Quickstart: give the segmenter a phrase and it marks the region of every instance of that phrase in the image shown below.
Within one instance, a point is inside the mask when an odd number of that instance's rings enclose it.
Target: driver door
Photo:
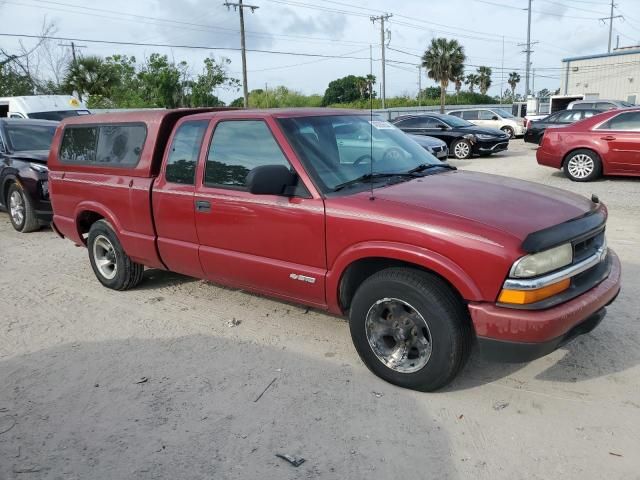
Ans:
[[[300,164],[272,119],[247,117],[239,113],[237,117],[224,116],[215,123],[204,162],[200,162],[194,202],[200,261],[205,275],[210,280],[256,291],[294,301],[298,301],[323,307],[326,303],[324,289],[326,268],[325,255],[325,226],[324,203],[311,184],[307,185],[299,178],[294,196],[256,195],[249,192],[246,185],[246,177],[250,170],[261,165],[284,165],[300,173]]]

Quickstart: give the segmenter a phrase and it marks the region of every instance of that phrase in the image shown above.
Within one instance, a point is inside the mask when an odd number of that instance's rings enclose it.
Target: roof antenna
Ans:
[[[368,79],[368,83],[370,106],[370,173],[370,196],[369,200],[375,200],[374,194],[373,179],[373,116],[373,67],[372,50],[372,46],[370,43],[370,74]]]

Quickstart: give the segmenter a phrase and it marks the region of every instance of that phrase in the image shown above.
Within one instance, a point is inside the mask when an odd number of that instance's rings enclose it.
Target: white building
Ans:
[[[621,100],[636,104],[640,102],[640,46],[615,49],[611,53],[569,58],[562,59],[561,82],[560,93],[564,95],[584,95],[586,99],[598,99]]]

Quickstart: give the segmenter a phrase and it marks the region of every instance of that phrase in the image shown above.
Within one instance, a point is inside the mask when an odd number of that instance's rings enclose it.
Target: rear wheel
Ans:
[[[591,150],[581,149],[573,152],[567,157],[564,163],[564,171],[568,178],[577,182],[585,182],[593,180],[599,177],[602,172],[602,165],[599,156]]]
[[[510,139],[516,138],[515,137],[515,133],[514,129],[508,126],[505,126],[500,129],[505,133],[508,134]]]
[[[10,187],[7,196],[6,203],[9,213],[11,222],[14,229],[20,232],[25,233],[36,231],[40,228],[40,224],[37,218],[29,196],[18,183],[13,183]]]
[[[446,385],[454,378],[467,359],[472,340],[471,326],[465,308],[449,286],[436,276],[409,268],[389,268],[376,273],[363,282],[354,296],[350,312],[350,330],[354,344],[362,360],[372,372],[388,382],[402,387],[423,391],[433,391]]]
[[[144,271],[144,266],[131,260],[124,251],[115,233],[109,223],[104,220],[99,220],[92,225],[89,231],[87,243],[91,265],[96,276],[103,285],[114,290],[125,290],[135,287],[142,279]]]
[[[464,139],[460,139],[455,141],[452,145],[451,150],[453,154],[456,159],[469,159],[472,155],[472,147],[469,141]]]

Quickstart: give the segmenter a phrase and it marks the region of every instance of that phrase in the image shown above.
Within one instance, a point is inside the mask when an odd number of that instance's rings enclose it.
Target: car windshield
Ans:
[[[437,118],[451,127],[455,128],[458,127],[470,127],[475,125],[465,120],[455,116],[451,115],[442,115]]]
[[[7,125],[6,130],[11,146],[14,151],[49,150],[51,145],[56,128],[55,126],[41,125],[29,125],[23,124],[21,125]]]
[[[389,179],[394,174],[404,174],[421,166],[443,165],[441,162],[396,127],[378,117],[350,115],[332,115],[278,119],[287,138],[311,174],[324,192],[330,192],[340,189],[341,185],[369,174],[389,174]]]
[[[516,118],[511,113],[503,109],[499,108],[492,110],[503,118]]]
[[[69,110],[65,111],[56,111],[34,112],[28,114],[29,118],[34,119],[47,120],[60,121],[65,118],[77,116],[90,114],[89,110]]]

